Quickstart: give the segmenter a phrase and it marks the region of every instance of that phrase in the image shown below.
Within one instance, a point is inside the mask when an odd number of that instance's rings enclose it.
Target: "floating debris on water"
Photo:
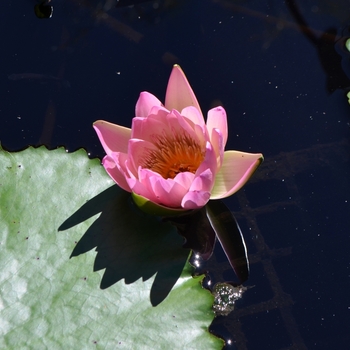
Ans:
[[[251,287],[245,287],[241,285],[235,287],[230,284],[226,283],[216,283],[213,289],[212,293],[214,296],[213,310],[217,316],[226,316],[234,310],[235,302],[240,299],[241,299],[244,292]]]

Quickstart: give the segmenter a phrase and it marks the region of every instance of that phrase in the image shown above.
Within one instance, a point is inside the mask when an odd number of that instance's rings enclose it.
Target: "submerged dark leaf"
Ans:
[[[46,18],[51,18],[53,14],[53,6],[51,6],[48,4],[51,1],[41,3],[34,6],[34,11],[36,16],[41,19]]]
[[[206,213],[213,229],[233,269],[240,281],[241,284],[248,279],[249,273],[249,264],[244,239],[238,224],[234,216],[224,203],[220,200],[213,201],[209,201],[206,207]]]
[[[308,24],[303,16],[302,12],[295,1],[291,0],[287,0],[285,3],[289,9],[301,32],[309,42],[313,45],[317,52],[320,63],[326,75],[326,86],[329,94],[338,89],[348,89],[350,85],[350,81],[348,76],[344,72],[341,55],[337,51],[337,43],[339,38],[337,34],[337,27],[330,27],[319,36]]]
[[[212,255],[216,240],[215,233],[208,219],[205,208],[199,210],[193,211],[189,214],[184,215],[175,217],[169,217],[164,219],[164,221],[170,221],[177,229],[178,233],[186,239],[186,241],[183,247],[192,249],[194,252],[199,253],[204,260],[208,260]]]

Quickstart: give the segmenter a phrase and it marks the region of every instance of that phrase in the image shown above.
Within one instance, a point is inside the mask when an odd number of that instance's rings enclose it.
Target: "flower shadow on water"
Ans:
[[[156,306],[166,298],[180,276],[191,250],[183,248],[183,238],[177,234],[176,229],[169,223],[161,221],[156,217],[145,214],[138,209],[133,203],[129,194],[115,185],[109,188],[88,201],[71,216],[59,227],[59,231],[63,231],[81,223],[95,215],[101,213],[81,238],[72,252],[71,258],[87,252],[96,247],[97,254],[95,259],[93,271],[105,270],[100,286],[102,290],[123,279],[127,285],[141,278],[145,281],[157,273],[150,291],[150,300],[152,305]]]

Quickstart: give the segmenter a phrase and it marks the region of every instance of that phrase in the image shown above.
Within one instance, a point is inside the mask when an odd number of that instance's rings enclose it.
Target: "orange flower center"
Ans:
[[[186,134],[179,135],[154,135],[154,143],[157,148],[156,150],[148,150],[145,155],[143,164],[142,166],[160,174],[164,178],[174,178],[179,172],[190,172],[195,173],[204,158],[205,152],[202,151],[200,145],[193,139]]]

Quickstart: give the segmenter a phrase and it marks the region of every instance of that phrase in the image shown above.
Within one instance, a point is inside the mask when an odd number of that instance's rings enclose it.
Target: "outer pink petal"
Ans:
[[[140,166],[138,169],[138,173],[137,177],[135,177],[127,178],[127,181],[132,191],[133,192],[146,198],[151,201],[155,203],[157,203],[157,199],[155,194],[150,183],[150,178],[153,177],[159,177],[160,175],[148,169],[142,169]]]
[[[190,190],[200,190],[211,191],[214,184],[215,179],[214,177],[217,171],[217,161],[215,152],[211,144],[208,141],[206,144],[206,150],[205,157],[203,161],[200,165],[195,174],[195,178],[193,183],[190,188]],[[200,188],[196,182],[196,178],[202,176],[202,177]],[[210,171],[210,175],[207,172],[208,168]],[[208,176],[212,177],[210,180]],[[201,186],[206,186],[202,188]]]
[[[174,65],[173,69],[170,76],[168,83],[165,100],[165,107],[169,110],[175,109],[181,111],[188,106],[195,106],[202,115],[201,110],[195,95],[185,75],[179,65]]]
[[[113,152],[119,152],[128,153],[128,142],[131,136],[131,129],[111,123],[101,120],[99,120],[95,122],[94,121],[93,126],[97,134],[104,149],[107,154],[111,154]]]
[[[135,108],[135,116],[138,117],[145,118],[148,116],[150,111],[152,107],[157,106],[161,106],[162,104],[157,97],[147,92],[141,92]]]
[[[217,169],[217,161],[215,152],[213,148],[209,142],[207,142],[205,159],[197,170],[193,182],[190,187],[189,191],[184,197],[182,201],[181,206],[185,209],[195,209],[203,207],[207,203],[210,198],[210,192],[213,187],[214,183],[214,175]]]
[[[214,176],[211,170],[208,168],[200,174],[198,175],[200,176],[195,176],[195,177],[189,189],[191,191],[205,191],[210,192],[213,186],[214,182]]]
[[[111,155],[106,155],[103,159],[102,163],[105,169],[111,178],[123,189],[129,192],[131,192],[131,190],[126,180],[125,169],[124,165],[127,158],[127,155],[123,153],[115,153]]]
[[[172,179],[165,179],[158,174],[148,169],[143,169],[139,168],[139,183],[135,183],[132,189],[135,193],[139,194],[153,202],[163,205],[167,207],[176,208],[181,208],[181,201],[183,197],[187,192],[187,188],[184,188],[181,184],[176,182]]]
[[[146,186],[138,180],[136,179],[127,179],[128,183],[129,184],[132,191],[132,192],[142,196],[146,198],[152,202],[157,203],[157,199],[154,194],[155,193],[150,192]]]
[[[202,207],[205,206],[210,198],[210,192],[202,191],[191,191],[186,194],[183,199],[181,205],[184,209],[197,209]]]
[[[187,193],[194,176],[194,174],[185,172],[179,174],[173,179],[165,179],[157,174],[147,169],[143,169],[139,172],[142,173],[142,178],[141,182],[145,185],[150,192],[155,195],[156,199],[155,202],[162,205],[173,208],[181,208],[181,202],[186,193]]]
[[[182,186],[171,179],[166,179],[159,177],[151,184],[157,197],[158,203],[168,207],[176,208],[180,208],[182,199],[188,190]]]
[[[139,178],[140,182],[144,188],[144,190],[143,191],[147,190],[149,194],[145,195],[146,192],[143,192],[145,194],[139,193],[142,195],[147,198],[156,203],[159,203],[159,198],[157,198],[157,195],[154,190],[154,184],[161,176],[157,173],[149,169],[142,169],[140,166],[139,171]]]
[[[157,203],[152,202],[148,200],[148,199],[133,192],[132,197],[137,206],[143,211],[148,214],[160,216],[164,216],[168,217],[173,216],[177,216],[185,213],[191,211],[181,208],[170,208]]]
[[[218,129],[221,131],[223,138],[223,147],[225,147],[227,140],[228,136],[228,132],[227,117],[226,112],[223,107],[216,107],[208,111],[207,122],[206,124],[208,129],[209,135],[211,138],[212,134],[212,130],[214,129]]]
[[[224,158],[222,166],[218,173],[216,175],[214,187],[211,193],[210,199],[218,199],[227,197],[238,191],[249,179],[263,160],[262,154],[254,154],[235,151],[226,151],[224,154]]]

